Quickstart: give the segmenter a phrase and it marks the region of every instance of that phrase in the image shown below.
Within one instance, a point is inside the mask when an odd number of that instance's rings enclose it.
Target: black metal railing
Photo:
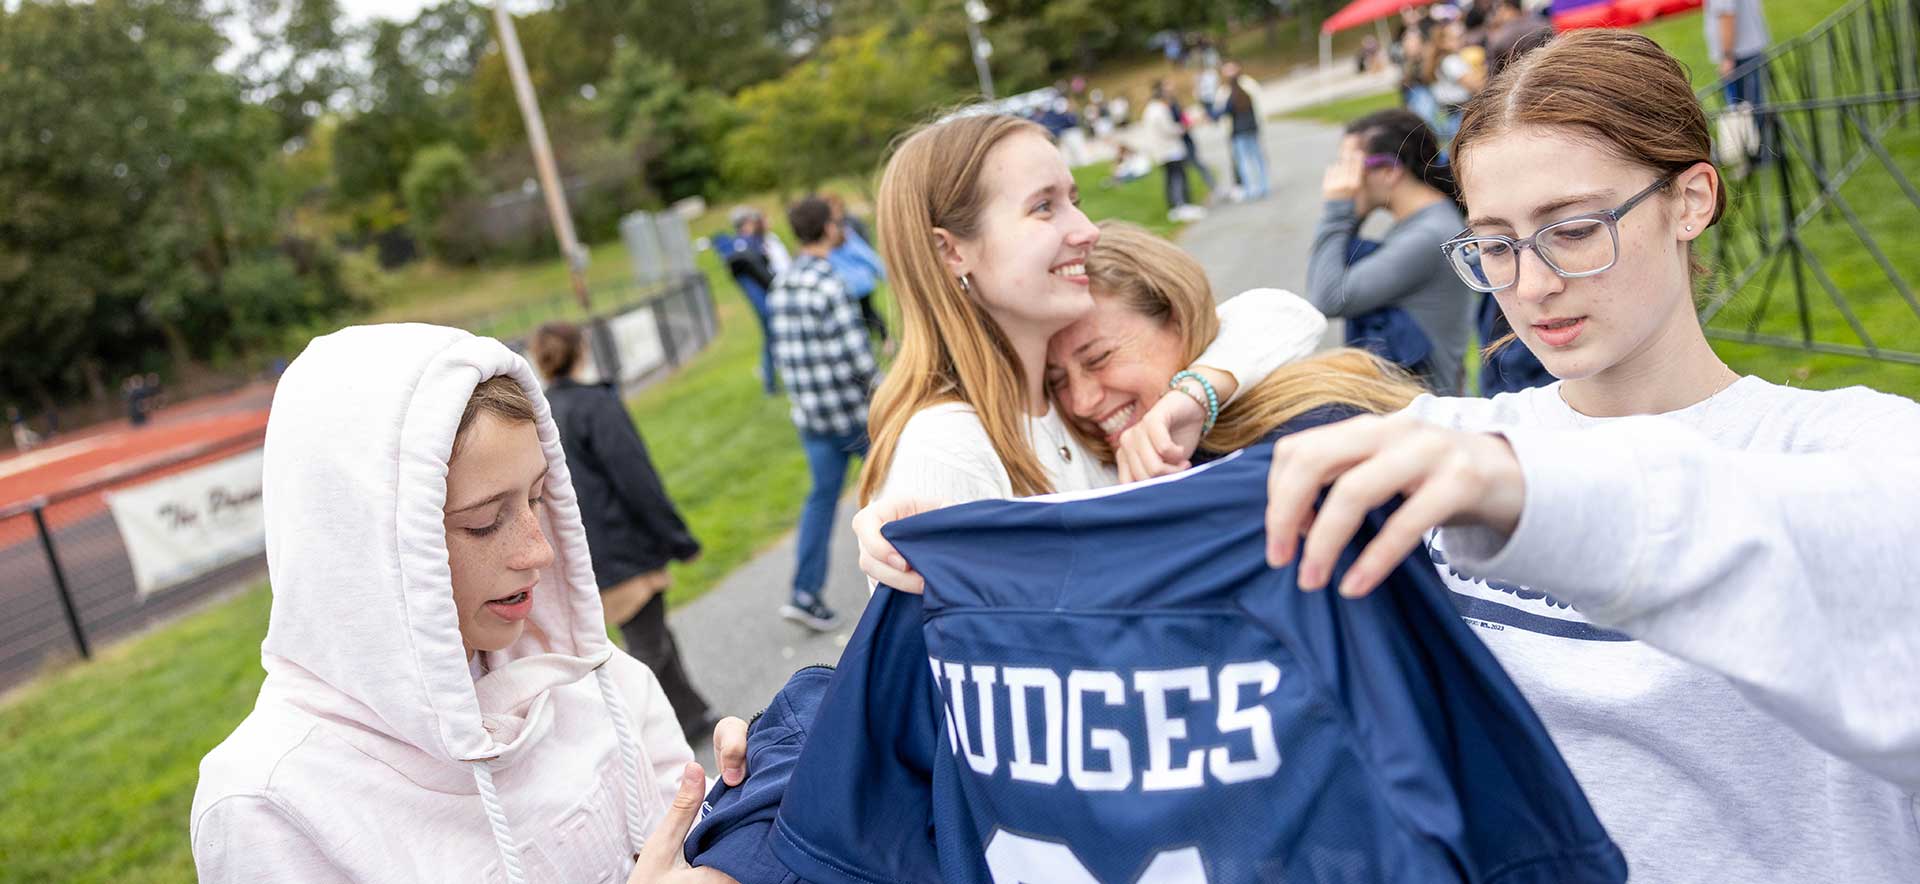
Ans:
[[[1920,278],[1920,252],[1911,245],[1920,220],[1920,78],[1920,0],[1854,0],[1805,34],[1781,42],[1698,95],[1714,120],[1723,169],[1732,179],[1728,209],[1708,247],[1719,274],[1701,314],[1709,334],[1717,338],[1920,365],[1920,301],[1914,289]],[[1738,85],[1754,85],[1759,94],[1739,95]]]
[[[101,495],[140,484],[161,475],[258,450],[265,434],[257,429],[235,436],[209,440],[154,462],[145,462],[51,494],[0,507],[0,608],[8,613],[0,622],[0,690],[18,683],[49,664],[90,655],[103,644],[182,611],[223,588],[234,587],[256,577],[264,565],[264,553],[231,562],[166,589],[144,595],[137,591],[132,563],[114,518]]]

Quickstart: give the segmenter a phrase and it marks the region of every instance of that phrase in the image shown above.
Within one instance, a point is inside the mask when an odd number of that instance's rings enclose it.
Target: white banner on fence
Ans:
[[[222,566],[258,554],[264,550],[264,525],[261,501],[262,477],[262,451],[257,450],[106,495],[106,500],[121,533],[131,561],[138,593],[142,596],[185,582]]]
[[[655,316],[655,308],[643,307],[612,318],[609,322],[610,331],[620,355],[620,366],[624,381],[629,381],[649,373],[665,364],[666,356],[659,332],[658,321]]]

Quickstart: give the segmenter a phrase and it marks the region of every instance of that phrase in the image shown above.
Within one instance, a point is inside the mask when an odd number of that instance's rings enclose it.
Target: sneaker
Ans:
[[[839,615],[816,598],[809,597],[804,599],[797,599],[782,606],[780,611],[782,617],[805,626],[817,632],[832,631],[839,623]]]

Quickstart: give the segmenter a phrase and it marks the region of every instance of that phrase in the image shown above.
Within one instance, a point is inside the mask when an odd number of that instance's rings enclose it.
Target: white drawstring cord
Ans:
[[[607,665],[603,664],[596,672],[599,686],[613,723],[624,780],[622,791],[626,806],[627,827],[631,850],[638,855],[646,837],[641,827],[642,813],[639,795],[639,768],[637,748],[632,736],[626,709],[613,684]]]
[[[525,878],[518,849],[512,838],[502,806],[495,788],[488,761],[480,761],[473,764],[474,777],[502,862],[508,884],[525,884]]]

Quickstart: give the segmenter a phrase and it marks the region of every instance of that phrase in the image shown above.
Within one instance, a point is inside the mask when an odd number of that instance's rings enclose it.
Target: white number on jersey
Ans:
[[[1100,884],[1066,844],[1023,836],[1000,828],[990,839],[985,852],[985,858],[995,884]],[[1197,847],[1186,847],[1158,853],[1133,884],[1205,884],[1205,870]]]

